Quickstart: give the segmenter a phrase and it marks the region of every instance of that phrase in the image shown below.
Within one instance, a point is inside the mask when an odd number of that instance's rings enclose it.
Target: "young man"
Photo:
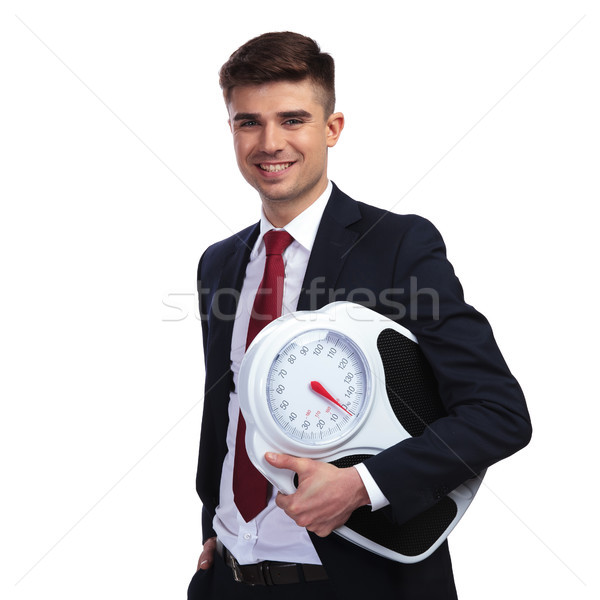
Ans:
[[[187,598],[310,597],[314,600],[372,595],[379,598],[430,599],[457,598],[447,543],[422,562],[410,565],[397,563],[370,553],[332,534],[360,506],[370,504],[374,511],[386,506],[398,524],[426,510],[467,479],[526,445],[532,432],[522,391],[506,366],[485,318],[464,302],[462,288],[446,258],[444,245],[436,229],[424,218],[391,214],[349,198],[327,179],[327,151],[338,142],[345,121],[342,113],[334,112],[334,61],[312,40],[296,33],[268,33],[246,43],[230,57],[220,74],[238,166],[248,183],[258,191],[262,205],[261,221],[208,249],[200,261],[198,277],[206,367],[205,399],[196,487],[203,504],[203,548]],[[297,492],[286,497],[267,487],[252,509],[243,504],[252,494],[242,487],[245,425],[238,408],[237,377],[245,348],[260,327],[256,317],[268,314],[257,306],[270,294],[275,304],[269,318],[296,310],[319,309],[330,301],[348,299],[357,289],[368,290],[378,312],[391,317],[413,332],[433,369],[447,416],[437,419],[424,433],[390,448],[355,467],[340,469],[328,464],[284,455],[267,455],[270,464],[295,471],[300,478]],[[264,285],[274,273],[285,279],[282,289]],[[415,285],[435,291],[435,302],[429,294],[415,294]],[[284,241],[273,251],[274,238]],[[251,483],[252,492],[262,484]]]

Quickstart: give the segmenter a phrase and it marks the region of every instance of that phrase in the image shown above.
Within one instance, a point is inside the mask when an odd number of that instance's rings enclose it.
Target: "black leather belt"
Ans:
[[[303,564],[272,561],[263,561],[259,563],[246,565],[240,565],[233,555],[217,539],[217,552],[232,570],[235,581],[253,585],[278,585],[320,581],[328,579],[325,569],[320,565]]]

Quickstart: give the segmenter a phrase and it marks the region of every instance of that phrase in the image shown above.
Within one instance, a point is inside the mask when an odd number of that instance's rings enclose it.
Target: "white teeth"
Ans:
[[[259,165],[262,170],[269,172],[278,172],[283,170],[289,167],[292,163],[290,161],[289,163],[271,164],[261,164]]]

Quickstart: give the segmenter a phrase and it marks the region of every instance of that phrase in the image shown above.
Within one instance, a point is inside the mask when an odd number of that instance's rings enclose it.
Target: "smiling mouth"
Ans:
[[[259,168],[264,171],[273,173],[282,171],[290,167],[290,166],[295,163],[291,162],[285,163],[279,163],[275,164],[271,163],[262,163],[258,164]]]

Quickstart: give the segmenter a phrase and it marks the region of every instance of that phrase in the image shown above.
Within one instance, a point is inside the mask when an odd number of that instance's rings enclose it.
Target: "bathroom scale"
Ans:
[[[272,467],[263,456],[270,451],[329,462],[341,468],[353,466],[410,437],[421,435],[428,425],[446,414],[438,393],[436,380],[413,334],[401,325],[362,305],[343,301],[332,303],[317,311],[296,311],[272,321],[255,337],[242,360],[238,380],[239,402],[246,424],[246,445],[249,458],[260,472],[283,494],[294,494],[298,477],[293,471]],[[461,484],[427,510],[402,524],[395,523],[387,509],[372,511],[370,506],[359,507],[336,533],[349,541],[386,558],[404,563],[413,563],[424,559],[440,546],[467,510],[481,483],[483,473]]]

